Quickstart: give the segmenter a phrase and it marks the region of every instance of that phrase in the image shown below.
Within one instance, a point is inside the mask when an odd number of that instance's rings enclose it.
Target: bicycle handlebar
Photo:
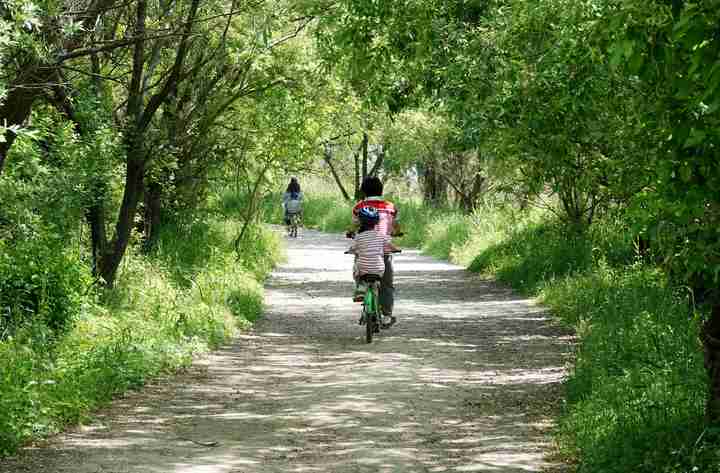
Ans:
[[[347,231],[345,234],[345,237],[349,239],[353,239],[356,235],[356,232],[351,231]],[[406,234],[403,232],[399,232],[401,233],[396,233],[391,235],[391,237],[395,237],[399,238],[404,236]]]
[[[398,249],[399,250],[394,250],[389,253],[394,254],[402,253],[402,250]],[[345,250],[344,254],[355,254],[354,252],[346,251]]]

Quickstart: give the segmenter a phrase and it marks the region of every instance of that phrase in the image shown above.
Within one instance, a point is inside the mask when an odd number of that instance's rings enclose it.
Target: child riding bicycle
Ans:
[[[360,227],[348,252],[355,254],[355,261],[353,273],[356,284],[353,300],[361,303],[368,288],[363,276],[372,275],[382,278],[386,270],[384,254],[399,250],[390,241],[390,235],[376,231],[381,216],[375,208],[367,206],[359,209],[357,215]]]

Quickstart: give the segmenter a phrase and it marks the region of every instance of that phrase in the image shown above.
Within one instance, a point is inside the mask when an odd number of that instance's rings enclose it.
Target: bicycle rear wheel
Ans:
[[[289,237],[293,238],[297,238],[298,226],[298,218],[296,214],[292,214],[289,219],[290,223],[289,222],[289,227],[288,234],[289,232]]]

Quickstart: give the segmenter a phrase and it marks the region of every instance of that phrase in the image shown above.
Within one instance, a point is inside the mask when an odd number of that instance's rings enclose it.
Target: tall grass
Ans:
[[[74,317],[72,326],[59,336],[42,323],[27,324],[0,344],[0,455],[11,453],[26,441],[56,432],[69,423],[75,423],[120,392],[141,385],[149,378],[187,366],[195,355],[216,346],[258,317],[262,308],[262,289],[260,281],[279,254],[278,241],[270,232],[257,228],[245,249],[247,259],[239,264],[232,250],[231,240],[237,230],[237,222],[214,221],[164,229],[156,255],[150,257],[130,253],[123,264],[117,286],[100,300],[88,296]]]
[[[573,371],[567,382],[568,408],[560,423],[563,445],[567,452],[580,460],[579,471],[595,472],[658,471],[675,472],[688,471],[718,471],[718,456],[706,455],[711,447],[717,450],[718,444],[709,436],[702,441],[704,404],[706,380],[698,334],[698,321],[689,316],[686,303],[667,284],[665,276],[656,269],[639,264],[615,268],[602,264],[575,276],[567,276],[545,286],[539,296],[564,322],[576,328],[580,341]]]
[[[547,305],[561,322],[575,330],[578,338],[576,358],[567,382],[566,408],[559,422],[558,441],[564,452],[575,461],[578,472],[720,472],[720,442],[716,432],[704,429],[703,417],[706,380],[698,334],[699,321],[688,310],[687,300],[660,270],[637,259],[630,234],[619,219],[608,217],[582,236],[566,232],[561,225],[546,217],[505,227],[504,236],[493,244],[478,246],[480,250],[469,266],[471,270],[493,276]]]

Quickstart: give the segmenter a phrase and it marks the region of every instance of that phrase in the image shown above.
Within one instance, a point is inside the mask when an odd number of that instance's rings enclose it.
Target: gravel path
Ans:
[[[551,323],[545,310],[497,285],[465,272],[461,268],[407,251],[396,257],[397,326],[380,334],[371,346],[364,343],[363,328],[357,325],[359,305],[351,303],[350,257],[341,253],[348,244],[338,236],[306,231],[299,240],[288,242],[288,262],[276,270],[267,285],[267,314],[253,330],[199,362],[188,372],[126,396],[98,415],[92,424],[60,436],[44,446],[25,450],[19,458],[0,461],[0,472],[75,473],[436,472],[531,472],[561,469],[544,459],[551,450],[548,434],[557,406],[571,345],[569,336]]]

